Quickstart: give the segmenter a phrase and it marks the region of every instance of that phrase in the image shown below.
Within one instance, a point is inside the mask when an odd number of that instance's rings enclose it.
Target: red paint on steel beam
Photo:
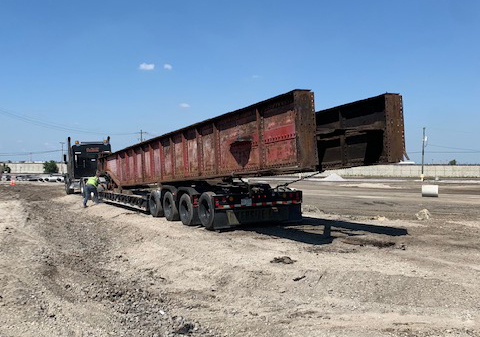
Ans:
[[[186,144],[185,134],[183,132],[182,135],[182,142],[183,160],[183,166],[184,176],[186,176],[188,172],[188,150]]]
[[[125,167],[126,171],[125,174],[125,178],[123,178],[127,181],[128,181],[130,177],[129,172],[129,158],[128,151],[129,150],[125,151],[125,155],[123,159],[124,159],[125,163]]]
[[[288,125],[282,126],[268,130],[265,130],[264,135],[264,141],[265,143],[269,143],[281,141],[295,138],[296,134],[295,133],[295,126],[294,124],[290,124]]]
[[[151,173],[149,177],[148,178],[150,179],[154,177],[155,175],[155,166],[154,149],[153,144],[149,144],[149,148],[150,164],[150,171]]]

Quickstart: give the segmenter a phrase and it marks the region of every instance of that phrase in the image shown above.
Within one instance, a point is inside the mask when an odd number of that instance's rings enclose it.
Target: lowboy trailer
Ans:
[[[301,220],[302,192],[284,185],[273,187],[268,184],[249,182],[244,178],[305,172],[320,171],[327,169],[400,162],[405,153],[402,99],[399,94],[386,94],[315,113],[313,92],[306,90],[294,90],[284,94],[140,143],[110,154],[99,155],[98,168],[107,176],[108,188],[99,194],[107,202],[123,204],[149,211],[153,217],[165,216],[168,221],[181,220],[184,225],[202,225],[208,229],[221,229],[254,222],[292,222]]]

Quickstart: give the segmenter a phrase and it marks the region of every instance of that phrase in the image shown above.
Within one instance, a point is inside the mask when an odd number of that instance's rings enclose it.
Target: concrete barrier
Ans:
[[[391,165],[380,165],[359,167],[335,170],[329,170],[321,173],[316,177],[324,177],[330,174],[335,173],[342,177],[376,177],[419,178],[421,174],[421,165],[402,165],[395,164]],[[480,165],[424,165],[424,174],[426,178],[480,178]],[[305,173],[307,176],[309,173]]]
[[[12,163],[6,163],[4,164],[11,168],[11,174],[39,174],[44,172],[43,165],[44,162],[14,162]],[[66,172],[66,165],[63,163],[57,163],[58,171],[59,173]],[[3,163],[0,163],[1,167]]]

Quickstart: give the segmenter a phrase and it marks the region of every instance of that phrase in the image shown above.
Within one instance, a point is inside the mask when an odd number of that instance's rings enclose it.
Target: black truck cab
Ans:
[[[73,144],[71,144],[71,138],[68,136],[68,154],[64,156],[64,160],[67,165],[67,172],[64,177],[65,179],[65,189],[67,194],[71,194],[75,192],[75,189],[81,189],[86,179],[95,175],[97,168],[97,162],[98,158],[101,153],[111,153],[110,137],[100,142],[81,142],[77,141]]]

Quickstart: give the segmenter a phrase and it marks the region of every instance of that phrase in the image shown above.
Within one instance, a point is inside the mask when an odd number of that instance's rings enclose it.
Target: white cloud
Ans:
[[[188,108],[191,106],[187,103],[181,103],[178,105],[182,108]]]
[[[253,77],[251,78],[255,79],[259,79],[262,77],[259,75],[255,75],[257,74],[251,76]]]
[[[173,68],[173,66],[171,64],[167,63],[166,62],[163,66],[164,69],[167,70],[172,70]]]
[[[139,66],[138,70],[149,71],[154,70],[155,66],[155,64],[151,63],[152,64],[145,63],[141,63]]]

